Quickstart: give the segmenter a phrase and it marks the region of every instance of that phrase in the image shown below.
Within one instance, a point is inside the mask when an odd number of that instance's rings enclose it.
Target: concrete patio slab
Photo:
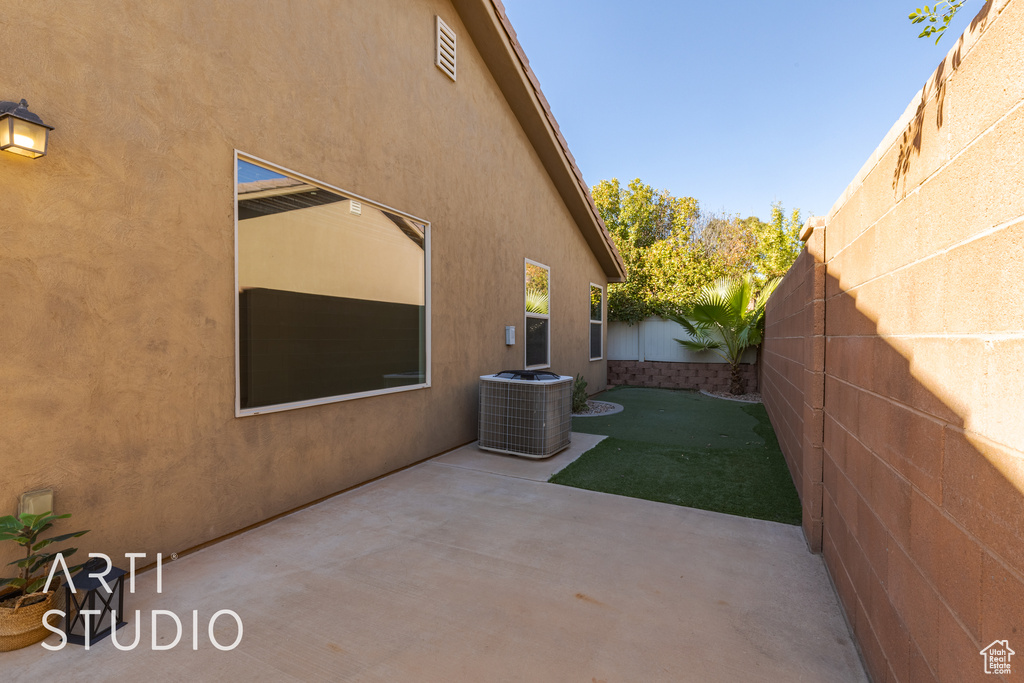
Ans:
[[[126,596],[128,610],[142,610],[120,634],[123,643],[133,640],[136,623],[141,623],[141,644],[133,651],[121,652],[107,639],[87,652],[74,645],[52,653],[38,646],[0,655],[0,677],[7,681],[100,680],[565,681],[866,681],[820,558],[807,553],[799,528],[559,486],[455,465],[440,458],[376,481],[163,566],[163,593],[155,593],[155,571],[138,576],[136,594]],[[209,618],[222,608],[236,611],[244,622],[244,638],[235,650],[218,651],[206,635]],[[152,651],[151,611],[170,610],[182,620],[184,635],[174,650]],[[225,645],[237,634],[232,620],[221,617],[213,633]],[[169,643],[175,634],[172,618],[159,615],[158,643]],[[193,651],[192,610],[199,611],[199,639]]]
[[[435,458],[432,462],[490,473],[546,482],[553,476],[603,440],[607,436],[572,432],[570,446],[552,457],[541,460],[494,453],[479,448],[475,442]]]

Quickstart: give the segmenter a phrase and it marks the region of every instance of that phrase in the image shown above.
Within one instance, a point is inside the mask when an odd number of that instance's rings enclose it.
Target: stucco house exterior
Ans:
[[[4,299],[0,337],[0,498],[8,515],[26,490],[53,488],[57,513],[72,512],[76,528],[92,528],[80,547],[110,553],[180,553],[475,439],[477,377],[526,365],[586,376],[592,392],[605,387],[605,286],[624,279],[624,268],[498,0],[330,0],[292,3],[239,0],[62,4],[13,0],[0,23],[0,41],[14,46],[33,36],[32,48],[5,51],[0,100],[25,100],[53,128],[47,155],[37,160],[0,152],[0,277]],[[547,310],[527,312],[524,301],[529,282],[545,290]],[[514,344],[506,344],[506,326],[515,326]]]

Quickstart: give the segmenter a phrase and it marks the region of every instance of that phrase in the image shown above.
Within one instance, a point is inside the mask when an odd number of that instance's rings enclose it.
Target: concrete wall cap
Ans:
[[[815,228],[826,228],[826,217],[812,216],[806,222],[799,236],[800,241],[806,242],[813,233]]]

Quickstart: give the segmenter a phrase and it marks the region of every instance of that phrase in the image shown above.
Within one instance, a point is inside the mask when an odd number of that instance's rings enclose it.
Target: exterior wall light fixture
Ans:
[[[43,157],[47,152],[48,132],[54,128],[45,124],[38,115],[29,111],[27,101],[23,99],[19,103],[0,101],[0,149],[31,158]]]

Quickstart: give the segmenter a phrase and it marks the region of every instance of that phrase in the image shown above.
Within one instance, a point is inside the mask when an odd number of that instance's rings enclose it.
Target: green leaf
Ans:
[[[525,301],[526,311],[530,313],[541,314],[548,314],[548,297],[547,293],[538,289],[531,288],[527,288],[526,292]]]
[[[37,524],[43,524],[51,526],[55,521],[68,518],[72,515],[68,513],[61,515],[53,515],[51,514],[38,521]]]
[[[680,344],[687,349],[695,351],[705,351],[720,348],[719,344],[710,338],[705,337],[699,340],[695,339],[691,340],[674,339]]]
[[[49,514],[50,513],[32,514],[25,513],[21,515],[19,519],[21,523],[24,527],[32,528],[36,523],[40,519]]]
[[[90,530],[76,532],[64,534],[41,541],[32,547],[33,553],[51,544],[57,542],[62,542],[73,538],[82,536]]]
[[[70,548],[70,549],[52,552],[34,556],[35,562],[30,569],[30,572],[34,572],[53,560],[59,554],[66,558],[78,551],[77,548]]]

